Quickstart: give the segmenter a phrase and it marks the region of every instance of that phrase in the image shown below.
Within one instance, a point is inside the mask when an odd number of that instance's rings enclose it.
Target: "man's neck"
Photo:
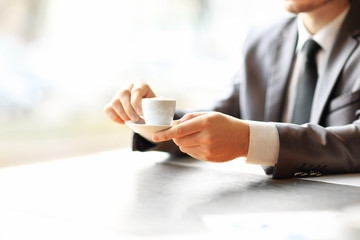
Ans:
[[[301,18],[305,26],[310,33],[314,35],[315,34],[322,28],[325,26],[339,15],[345,8],[349,6],[349,4],[348,0],[343,0],[341,1],[330,1],[326,4],[312,11],[300,13]]]

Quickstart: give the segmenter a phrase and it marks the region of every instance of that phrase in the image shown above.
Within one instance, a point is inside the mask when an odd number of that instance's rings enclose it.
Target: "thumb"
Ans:
[[[175,126],[180,124],[181,123],[180,120],[173,120],[172,122],[172,126]]]
[[[178,122],[176,125],[187,121],[200,116],[207,114],[207,112],[196,112],[194,113],[189,113],[185,115],[180,119],[176,122]]]

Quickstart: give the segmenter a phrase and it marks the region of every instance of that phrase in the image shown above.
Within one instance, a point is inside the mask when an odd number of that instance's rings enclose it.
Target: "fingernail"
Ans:
[[[181,123],[180,120],[174,120],[172,123],[173,126],[177,125]]]
[[[134,114],[134,115],[131,116],[131,118],[133,122],[137,122],[139,120],[139,116]]]
[[[159,141],[159,137],[155,135],[153,135],[153,141],[155,142]]]
[[[137,108],[137,113],[140,115],[142,115],[142,108],[140,107]]]

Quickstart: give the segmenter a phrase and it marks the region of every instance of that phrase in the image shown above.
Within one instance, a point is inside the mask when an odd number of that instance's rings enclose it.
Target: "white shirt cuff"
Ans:
[[[266,166],[273,166],[277,163],[279,151],[279,138],[277,129],[273,123],[266,122],[248,121],[250,128],[250,139],[248,153],[246,163],[252,164],[256,164]]]

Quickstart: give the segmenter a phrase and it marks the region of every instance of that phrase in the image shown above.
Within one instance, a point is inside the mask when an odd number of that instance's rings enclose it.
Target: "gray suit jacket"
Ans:
[[[279,133],[280,145],[278,162],[275,167],[265,167],[265,172],[275,178],[287,178],[297,176],[318,176],[324,174],[330,174],[360,172],[360,31],[360,0],[354,0],[351,4],[351,8],[341,28],[327,62],[325,72],[318,81],[315,93],[310,123],[302,126],[286,123],[280,123],[282,118],[288,83],[294,57],[297,40],[297,24],[295,18],[286,19],[267,28],[250,32],[244,45],[244,63],[235,77],[231,94],[225,99],[217,103],[213,110],[225,113],[242,119],[274,122]],[[134,150],[165,150],[175,154],[178,152],[171,143],[152,145],[135,135],[134,144]]]

